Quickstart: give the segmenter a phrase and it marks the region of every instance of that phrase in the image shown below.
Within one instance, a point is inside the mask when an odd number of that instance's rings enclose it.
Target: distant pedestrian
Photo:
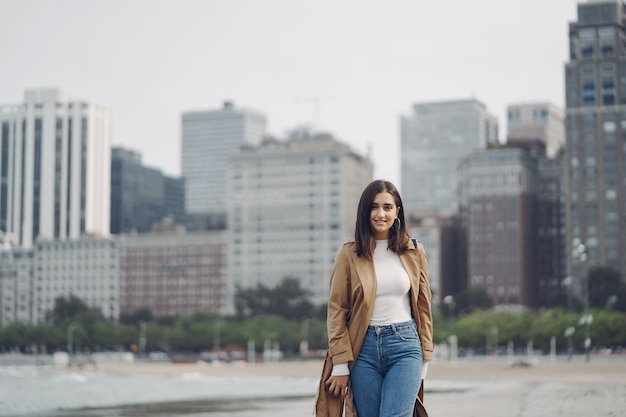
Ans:
[[[377,180],[370,183],[362,193],[357,211],[355,239],[346,243],[338,250],[330,280],[327,320],[329,345],[318,392],[315,411],[316,417],[339,417],[344,416],[353,417],[412,417],[416,406],[421,417],[426,415],[423,405],[416,398],[433,352],[431,300],[427,259],[423,244],[409,237],[404,218],[404,210],[399,192],[390,181]]]

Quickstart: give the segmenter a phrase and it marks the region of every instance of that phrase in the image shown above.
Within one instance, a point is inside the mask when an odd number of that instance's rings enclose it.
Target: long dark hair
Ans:
[[[357,211],[355,234],[356,247],[358,256],[372,260],[375,243],[375,239],[370,219],[373,202],[377,194],[383,192],[387,192],[393,196],[396,205],[399,209],[398,218],[400,222],[398,228],[394,225],[389,231],[388,248],[399,254],[407,250],[407,247],[409,238],[405,223],[403,206],[400,194],[395,185],[388,181],[380,180],[374,180],[364,190],[360,199]]]

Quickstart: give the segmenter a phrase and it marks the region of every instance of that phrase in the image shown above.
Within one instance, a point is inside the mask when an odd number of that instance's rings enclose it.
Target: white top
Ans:
[[[373,258],[377,283],[377,290],[370,323],[377,326],[410,321],[412,318],[410,304],[410,278],[403,265],[398,254],[388,249],[388,240],[377,240]]]

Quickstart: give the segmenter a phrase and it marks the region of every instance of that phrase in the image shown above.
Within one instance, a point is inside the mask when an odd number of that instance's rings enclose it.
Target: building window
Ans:
[[[612,40],[603,40],[601,44],[601,52],[602,58],[612,58],[614,55],[614,44]]]
[[[591,105],[595,104],[595,85],[593,80],[588,79],[583,82],[582,93],[583,100],[583,104],[587,105]]]
[[[614,81],[612,77],[607,77],[602,79],[602,87],[603,105],[611,105],[615,104],[615,88]]]
[[[593,43],[589,42],[584,42],[581,47],[581,55],[583,59],[593,59],[594,57],[594,47]]]

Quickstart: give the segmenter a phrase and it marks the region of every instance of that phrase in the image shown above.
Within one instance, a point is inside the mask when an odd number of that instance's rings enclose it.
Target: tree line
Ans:
[[[220,349],[230,345],[246,348],[251,340],[259,351],[268,342],[277,343],[287,356],[298,355],[302,341],[307,340],[309,350],[324,350],[327,345],[326,322],[326,307],[312,305],[309,293],[303,289],[296,278],[285,278],[275,287],[271,288],[261,284],[254,288],[238,289],[235,296],[235,315],[225,316],[203,312],[177,318],[155,318],[149,310],[144,309],[121,316],[118,322],[108,321],[98,310],[90,308],[81,300],[73,296],[57,298],[53,309],[46,314],[46,323],[31,325],[15,323],[0,329],[0,351],[43,352],[49,353],[60,350],[78,352],[115,351],[134,351],[140,353],[163,351],[172,354],[184,352],[195,353]],[[577,301],[569,311],[564,305],[535,312],[497,312],[490,306],[488,297],[475,289],[453,295],[457,305],[456,313],[445,310],[434,313],[434,343],[445,343],[453,332],[457,336],[459,347],[480,352],[505,346],[511,341],[516,346],[524,346],[532,339],[535,348],[548,352],[550,348],[550,341],[554,336],[559,352],[567,348],[566,328],[573,327],[572,344],[575,350],[583,350],[584,332],[579,323],[583,305]],[[593,321],[589,328],[592,346],[598,348],[618,348],[626,346],[626,313],[621,308],[620,285],[615,286],[614,275],[609,274],[609,279],[597,278],[609,292],[595,294],[590,304]]]

